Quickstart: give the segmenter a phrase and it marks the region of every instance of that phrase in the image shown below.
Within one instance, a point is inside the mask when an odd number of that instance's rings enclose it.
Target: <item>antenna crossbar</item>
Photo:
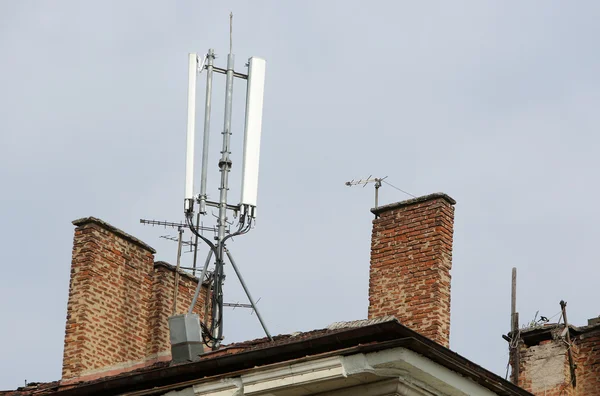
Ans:
[[[225,303],[224,301],[223,305],[224,307],[243,308],[248,308],[252,309],[254,308],[252,304],[234,303]]]
[[[240,210],[240,206],[236,205],[228,204],[226,204],[227,209],[231,210],[235,212],[241,211]],[[217,202],[211,201],[206,200],[205,202],[207,206],[209,206],[219,208],[221,204]]]
[[[161,238],[172,241],[178,241],[178,238],[170,235],[163,235],[159,237]],[[195,243],[192,241],[182,241],[182,246],[195,246]]]
[[[177,228],[189,228],[189,225],[185,223],[179,222],[160,221],[154,220],[140,219],[140,223],[147,225],[168,227]],[[197,226],[194,228],[204,231],[216,231],[215,227]]]
[[[248,80],[248,75],[246,74],[241,73],[233,71],[233,77],[244,79]],[[222,68],[219,68],[215,66],[213,66],[213,71],[222,74],[227,74],[227,70]]]
[[[352,180],[345,183],[346,186],[352,186],[361,185],[365,186],[369,183],[376,183],[376,188],[378,183],[380,187],[381,186],[381,182],[388,177],[388,176],[381,178],[373,178],[370,176],[368,177],[369,178],[356,180],[352,179]]]

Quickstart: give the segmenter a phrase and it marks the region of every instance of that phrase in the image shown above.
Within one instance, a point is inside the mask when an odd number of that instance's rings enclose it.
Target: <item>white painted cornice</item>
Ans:
[[[294,363],[290,363],[256,369],[236,377],[199,383],[193,386],[194,395],[229,396],[297,396],[319,394],[324,396],[345,395],[365,395],[373,396],[394,395],[417,396],[464,396],[468,395],[491,396],[495,393],[409,349],[403,348],[394,348],[376,352],[355,354],[347,356],[336,356]]]

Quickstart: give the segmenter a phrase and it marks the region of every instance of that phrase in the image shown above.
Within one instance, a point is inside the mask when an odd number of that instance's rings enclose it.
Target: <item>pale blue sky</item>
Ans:
[[[373,191],[343,186],[351,178],[388,175],[390,182],[416,195],[443,190],[457,200],[453,267],[451,349],[503,376],[508,350],[500,335],[509,329],[510,267],[519,267],[519,310],[524,323],[538,311],[548,317],[558,312],[560,299],[568,300],[569,319],[578,326],[600,313],[596,248],[600,207],[595,202],[598,185],[599,66],[600,3],[456,1],[452,2],[254,1],[250,2],[60,1],[0,2],[0,163],[3,263],[0,281],[1,350],[0,390],[30,382],[60,379],[73,228],[72,219],[95,215],[158,248],[158,259],[175,262],[176,245],[158,238],[166,232],[139,225],[140,217],[181,220],[183,187],[188,52],[203,52],[214,46],[222,66],[228,46],[228,13],[234,11],[234,48],[239,69],[251,54],[268,60],[257,228],[231,247],[273,334],[324,327],[333,321],[366,318]],[[238,309],[225,315],[226,342],[262,336],[255,316]],[[238,195],[243,91],[237,83],[232,197]],[[245,301],[240,288],[231,273],[226,284],[226,301]],[[216,95],[212,143],[219,141],[222,93]],[[384,204],[408,198],[385,184],[380,193]],[[212,160],[211,189],[215,195],[216,161]]]

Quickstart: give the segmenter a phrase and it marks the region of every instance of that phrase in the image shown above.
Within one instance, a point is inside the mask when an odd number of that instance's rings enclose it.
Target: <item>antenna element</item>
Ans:
[[[186,213],[193,211],[193,195],[194,185],[193,181],[194,165],[195,127],[195,113],[196,91],[196,78],[198,70],[198,63],[197,54],[191,52],[188,56],[188,108],[187,131],[186,169],[185,188],[185,194],[184,209]]]

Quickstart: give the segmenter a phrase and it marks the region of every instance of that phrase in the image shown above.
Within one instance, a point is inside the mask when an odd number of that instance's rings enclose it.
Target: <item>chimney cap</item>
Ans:
[[[376,215],[392,210],[432,200],[441,198],[445,200],[452,205],[456,204],[456,202],[453,198],[446,194],[442,192],[438,192],[430,194],[390,204],[377,207],[378,208],[372,208],[371,212]]]
[[[102,220],[94,217],[90,217],[80,218],[73,221],[72,220],[72,224],[78,227],[80,227],[90,223],[94,223],[107,230],[149,251],[154,254],[157,251],[149,245],[135,237],[125,232]]]

